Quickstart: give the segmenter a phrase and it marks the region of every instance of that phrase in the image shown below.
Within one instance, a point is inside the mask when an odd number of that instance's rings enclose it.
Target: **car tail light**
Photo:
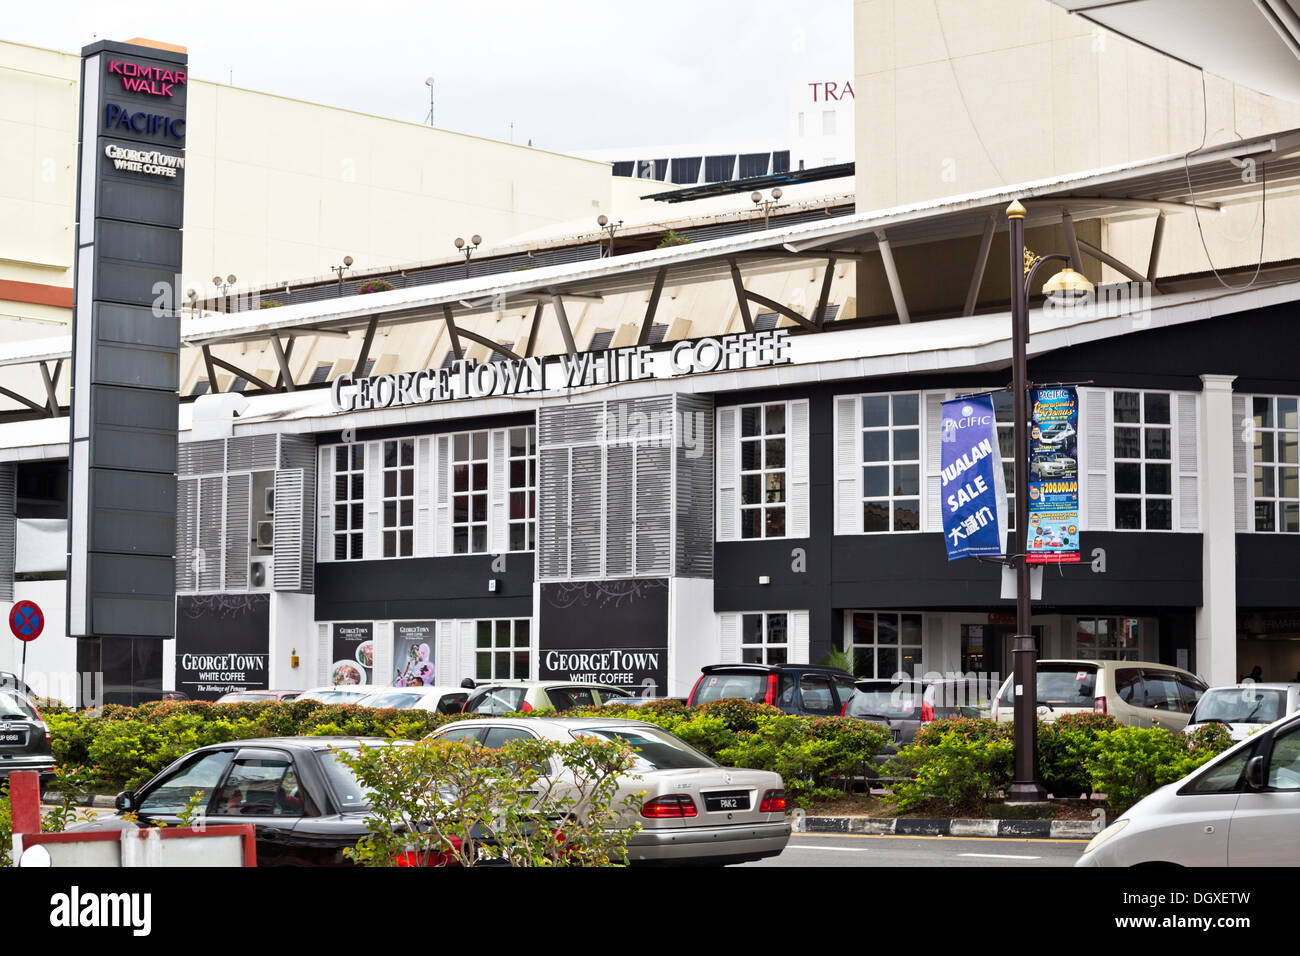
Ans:
[[[761,801],[759,808],[760,813],[785,813],[787,804],[786,797],[786,792],[782,789],[773,789],[765,792]]]
[[[527,713],[532,711],[533,707],[525,700],[522,704],[520,708],[520,713]]]
[[[773,673],[768,676],[766,693],[764,702],[769,705],[775,705],[777,700],[778,690],[778,679],[776,674]]]
[[[1106,697],[1104,696],[1099,696],[1094,698],[1094,713],[1103,714],[1107,714],[1108,712]]]
[[[48,726],[44,721],[38,709],[30,699],[24,698],[34,714],[37,721],[43,725],[44,729],[45,739],[48,744],[52,739],[50,730]]]
[[[687,706],[695,706],[696,697],[698,690],[706,675],[702,673],[696,681],[688,697]]]
[[[443,866],[455,865],[457,861],[455,854],[462,846],[460,839],[453,836],[447,838],[454,849],[450,850],[429,850],[422,852],[409,850],[399,854],[395,857],[395,866],[400,867]]]
[[[933,706],[927,702],[922,702],[921,706],[920,723],[929,723],[935,721],[935,712]]]
[[[656,819],[693,817],[697,816],[697,809],[691,796],[684,794],[671,794],[656,797],[644,804],[641,809],[641,815],[647,818]]]
[[[846,700],[841,709],[840,716],[842,717],[846,716],[847,711],[850,701]]]

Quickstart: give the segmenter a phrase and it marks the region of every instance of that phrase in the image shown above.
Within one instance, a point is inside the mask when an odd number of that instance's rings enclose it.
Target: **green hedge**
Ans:
[[[1058,797],[1104,792],[1111,808],[1120,812],[1165,784],[1176,781],[1231,745],[1231,738],[1222,727],[1212,726],[1187,735],[1156,728],[1142,729],[1125,726],[1106,714],[1065,715],[1053,722],[1037,723],[1038,773],[1048,792]],[[982,719],[959,718],[937,721],[919,730],[912,745],[902,748],[884,772],[901,778],[891,787],[899,812],[923,807],[937,812],[982,813],[1014,780],[1014,724]]]

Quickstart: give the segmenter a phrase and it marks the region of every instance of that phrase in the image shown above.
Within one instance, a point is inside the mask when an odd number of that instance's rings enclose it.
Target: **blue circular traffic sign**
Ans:
[[[44,616],[38,605],[31,601],[23,600],[15,604],[11,610],[9,617],[9,622],[12,633],[21,641],[32,641],[42,633],[44,625]]]

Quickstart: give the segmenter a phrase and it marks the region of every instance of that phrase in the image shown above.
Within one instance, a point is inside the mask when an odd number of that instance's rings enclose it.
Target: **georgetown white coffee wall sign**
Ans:
[[[639,346],[565,355],[500,360],[486,363],[460,359],[443,368],[355,378],[348,372],[337,377],[331,385],[332,404],[337,411],[344,412],[577,388],[720,371],[730,371],[790,364],[788,330],[778,329],[675,342],[668,350]]]

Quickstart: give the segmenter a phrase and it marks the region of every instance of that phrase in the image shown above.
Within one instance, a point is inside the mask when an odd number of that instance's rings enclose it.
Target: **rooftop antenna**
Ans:
[[[431,76],[425,78],[425,84],[429,89],[429,110],[425,122],[432,127],[434,124],[434,78]]]

